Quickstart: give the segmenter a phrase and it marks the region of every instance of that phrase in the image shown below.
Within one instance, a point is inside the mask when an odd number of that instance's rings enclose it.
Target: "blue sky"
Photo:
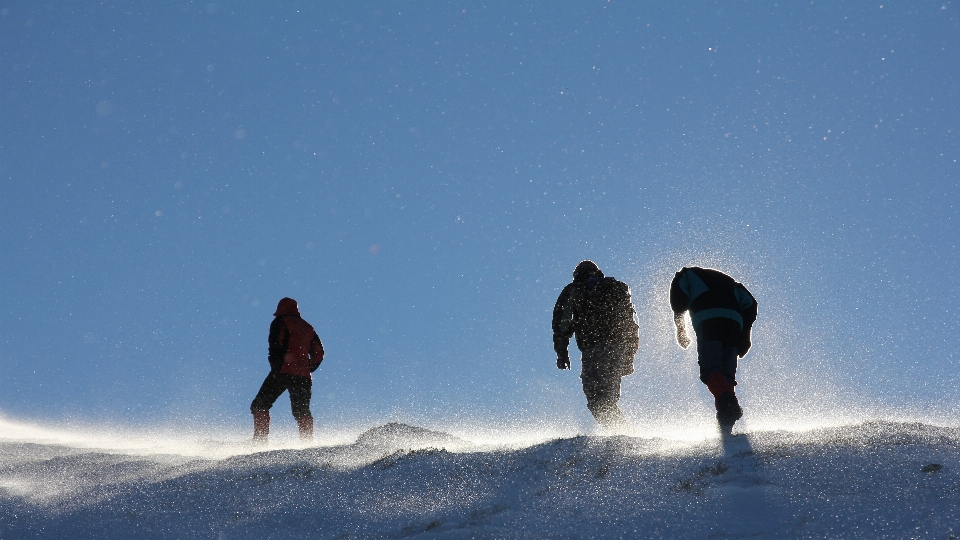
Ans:
[[[696,378],[696,356],[674,344],[666,293],[673,271],[693,263],[733,273],[755,293],[761,306],[753,353],[741,363],[741,394],[748,417],[781,419],[842,409],[936,415],[956,413],[960,173],[960,6],[953,2],[761,4],[703,2],[665,7],[649,2],[578,3],[462,2],[266,5],[251,3],[0,3],[0,362],[0,414],[18,418],[123,422],[215,422],[246,427],[249,403],[266,372],[266,333],[278,298],[293,296],[324,342],[328,355],[315,380],[313,409],[319,425],[378,419],[488,423],[570,422],[584,430],[592,426],[575,373],[556,371],[550,333],[550,309],[577,262],[588,257],[632,287],[642,327],[636,375],[624,380],[623,409],[638,424],[710,421],[709,395]],[[289,415],[284,397],[274,417]]]

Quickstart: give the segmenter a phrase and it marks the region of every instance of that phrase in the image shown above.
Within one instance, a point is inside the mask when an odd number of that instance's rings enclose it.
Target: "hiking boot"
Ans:
[[[722,395],[715,399],[715,404],[717,411],[717,420],[722,429],[729,433],[732,429],[735,422],[743,416],[742,409],[739,404],[735,393],[730,392]]]
[[[312,416],[303,416],[295,418],[298,424],[300,439],[303,442],[312,442],[313,438],[314,424],[314,420]]]
[[[254,429],[253,442],[258,445],[267,445],[270,422],[270,415],[268,411],[257,411],[253,413],[254,421]]]

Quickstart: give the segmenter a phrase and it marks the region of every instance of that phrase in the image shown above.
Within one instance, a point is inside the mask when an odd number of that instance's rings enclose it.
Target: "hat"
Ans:
[[[579,281],[587,279],[593,276],[603,278],[604,274],[594,262],[589,260],[584,260],[578,264],[573,273],[574,280]]]
[[[274,314],[275,316],[286,315],[300,315],[296,301],[287,297],[285,297],[279,301],[276,311]]]

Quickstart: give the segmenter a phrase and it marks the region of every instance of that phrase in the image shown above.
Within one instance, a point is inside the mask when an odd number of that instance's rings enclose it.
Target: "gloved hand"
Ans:
[[[690,345],[691,341],[687,335],[685,329],[685,322],[683,313],[674,313],[674,320],[677,334],[676,335],[678,344],[682,349],[686,349]]]
[[[571,364],[570,359],[568,354],[558,354],[557,363],[557,367],[561,370],[565,370],[570,369]]]

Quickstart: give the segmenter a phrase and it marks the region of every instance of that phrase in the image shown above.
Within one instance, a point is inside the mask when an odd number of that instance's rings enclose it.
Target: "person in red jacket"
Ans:
[[[254,442],[266,443],[269,432],[270,417],[269,410],[284,391],[288,391],[293,415],[297,421],[302,442],[312,440],[314,423],[310,408],[312,385],[312,374],[323,360],[324,352],[322,344],[313,327],[301,318],[296,300],[284,297],[279,302],[270,327],[268,360],[272,368],[250,406],[254,419]]]

